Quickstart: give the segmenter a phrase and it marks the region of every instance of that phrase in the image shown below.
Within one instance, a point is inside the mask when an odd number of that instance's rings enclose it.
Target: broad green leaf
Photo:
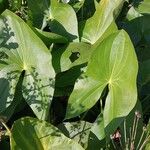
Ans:
[[[104,33],[110,25],[114,20],[114,14],[117,15],[118,13],[118,11],[122,5],[124,1],[125,0],[101,0],[98,6],[97,6],[95,14],[89,19],[86,22],[82,32],[82,38],[81,40],[89,43],[94,44]]]
[[[138,7],[138,11],[143,14],[150,14],[150,1],[149,0],[145,0],[141,2],[140,3]]]
[[[150,29],[150,26],[147,25],[150,23],[150,16],[148,15],[144,15],[146,16],[141,16],[131,20],[132,21],[125,22],[123,28],[127,31],[130,36],[130,37],[132,40],[132,41],[136,47],[144,40],[150,39],[150,33],[149,35],[150,31],[149,33]],[[144,44],[146,42],[145,40]]]
[[[149,82],[150,82],[150,68],[149,70],[150,66],[150,60],[149,60],[142,62],[140,65],[139,74],[141,78],[141,84],[143,85]]]
[[[10,137],[13,141],[13,143],[11,143],[11,149],[14,150],[19,150],[17,149],[26,150],[68,150],[83,150],[83,148],[77,143],[63,135],[57,128],[50,124],[44,121],[41,121],[37,119],[26,117],[27,118],[23,118],[16,121],[15,122],[12,128],[12,133]],[[16,148],[16,146],[17,144],[18,148]]]
[[[104,111],[104,128],[115,118],[126,116],[131,111],[135,104],[137,98],[136,79],[138,67],[137,59],[134,50],[133,46],[126,32],[122,30],[118,32],[111,35],[101,42],[99,46],[95,49],[89,62],[87,68],[87,72],[81,76],[82,80],[77,81],[75,85],[74,89],[69,99],[67,109],[66,118],[71,118],[77,116],[82,113],[89,109],[97,102],[100,97],[103,90],[108,84],[109,92],[106,101]]]
[[[44,43],[48,46],[49,46],[53,43],[67,43],[68,41],[66,38],[60,35],[50,32],[43,31],[38,29],[37,27],[35,30],[34,28],[34,32],[37,33],[35,34],[39,36]]]
[[[67,135],[67,136],[83,146],[85,148],[87,148],[88,140],[89,135],[92,124],[93,123],[91,123],[84,121],[79,121],[75,122],[67,122],[60,125],[59,124],[59,128],[62,132],[65,131],[63,132],[68,132]]]
[[[49,10],[50,4],[50,0],[27,0],[28,4],[28,11],[29,21],[33,23],[32,24],[36,27],[40,29],[43,29],[47,24],[47,19],[49,16]]]
[[[101,113],[97,118],[93,125],[91,129],[91,132],[100,140],[104,139],[105,137],[104,124],[103,116]]]
[[[53,32],[61,35],[66,37],[71,41],[79,41],[78,38],[78,26],[76,14],[72,7],[69,4],[59,3],[55,0],[51,0],[50,14],[49,19],[49,25],[52,32],[53,30]]]
[[[73,40],[77,40],[78,42],[78,29],[77,18],[75,12],[72,7],[68,4],[60,3],[56,1],[58,0],[38,0],[36,1],[32,0],[28,0],[29,11],[30,21],[33,22],[33,25],[39,28],[44,29],[48,24],[52,32],[63,36],[67,38],[71,41]]]
[[[72,42],[62,47],[58,46],[60,47],[54,47],[52,52],[53,58],[56,58],[54,59],[53,60],[53,65],[56,70],[56,72],[60,72],[60,71],[62,72],[67,70],[73,67],[74,66],[80,65],[84,63],[87,63],[90,57],[92,52],[91,48],[91,44],[90,46],[89,44],[80,42],[81,43]]]
[[[141,16],[143,15],[141,14],[132,6],[129,10],[126,17],[128,20],[131,20]]]
[[[17,84],[19,78],[22,72],[25,71],[24,80],[23,79],[22,89],[23,95],[26,101],[30,106],[34,112],[36,116],[40,119],[47,119],[50,105],[53,94],[54,88],[54,78],[55,74],[53,68],[51,64],[51,56],[48,50],[41,40],[37,37],[35,33],[24,23],[22,19],[21,19],[10,11],[6,10],[2,15],[0,22],[0,36],[2,41],[0,44],[0,50],[2,55],[1,60],[4,64],[0,71],[0,76],[1,84],[3,88],[1,90],[0,112],[4,111],[9,106],[12,104],[14,98],[15,88]]]

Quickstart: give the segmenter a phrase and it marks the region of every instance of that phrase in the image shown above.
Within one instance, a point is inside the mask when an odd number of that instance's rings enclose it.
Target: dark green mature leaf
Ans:
[[[140,64],[140,68],[139,73],[141,77],[141,84],[143,85],[149,82],[150,82],[150,68],[149,70],[150,66],[150,60],[146,60],[148,61],[145,61]]]
[[[100,45],[95,49],[88,65],[87,72],[81,76],[82,80],[77,81],[75,85],[74,89],[69,99],[66,116],[66,118],[71,118],[77,116],[83,112],[89,109],[96,103],[107,84],[109,87],[109,92],[106,101],[104,112],[104,128],[115,118],[126,116],[131,111],[135,104],[137,98],[136,79],[138,67],[137,63],[137,59],[134,50],[133,46],[126,32],[120,31],[116,33],[109,36],[109,37],[102,41]]]
[[[124,1],[125,0],[101,0],[98,6],[97,6],[95,14],[89,19],[86,22],[82,32],[82,38],[81,40],[89,43],[94,44],[104,33],[114,20],[114,12],[116,16],[117,15],[119,10],[122,5]]]
[[[19,77],[24,70],[25,74],[23,82],[23,96],[34,112],[36,116],[40,119],[47,119],[50,105],[53,94],[54,88],[54,78],[55,74],[53,68],[51,64],[51,56],[48,50],[41,40],[37,37],[35,33],[17,16],[11,12],[7,10],[2,15],[0,22],[0,35],[1,41],[0,45],[1,57],[0,74],[0,78],[1,90],[0,112],[4,111],[9,106],[12,104],[14,98],[15,88],[17,84]]]
[[[67,150],[83,150],[83,148],[77,143],[63,135],[57,128],[52,125],[47,123],[48,122],[41,121],[37,119],[27,117],[18,120],[15,122],[12,128],[12,133],[10,137],[11,139],[11,149],[14,150],[19,150],[17,149],[25,150]],[[17,144],[17,148],[16,147]]]
[[[8,1],[9,0],[0,0],[0,14],[7,8],[8,8],[9,5],[7,4],[9,4]]]
[[[41,28],[43,29],[47,24],[47,20],[45,20],[49,17],[50,11],[49,13],[50,0],[27,0],[29,9],[28,13],[29,19],[33,24],[36,27],[41,29]]]

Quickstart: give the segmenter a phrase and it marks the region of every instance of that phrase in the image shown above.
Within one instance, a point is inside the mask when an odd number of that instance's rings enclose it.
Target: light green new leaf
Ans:
[[[53,95],[54,87],[54,78],[55,74],[51,62],[51,56],[48,50],[41,40],[37,37],[35,33],[24,23],[24,21],[10,11],[6,10],[2,15],[0,22],[0,35],[1,41],[0,45],[1,57],[1,64],[2,62],[0,73],[1,87],[2,89],[0,95],[1,95],[0,100],[0,112],[4,111],[12,103],[14,96],[15,88],[18,81],[19,77],[24,70],[25,72],[22,88],[25,99],[32,109],[37,117],[40,119],[47,119],[49,110],[50,103]]]
[[[83,150],[83,148],[77,143],[63,135],[57,128],[50,124],[44,121],[41,121],[37,119],[27,117],[18,120],[15,122],[12,128],[12,132],[10,137],[12,142],[11,145],[11,149],[14,150],[19,150],[17,149],[25,150]],[[16,147],[17,144],[17,148]]]
[[[114,15],[117,16],[120,8],[123,4],[124,0],[101,0],[99,4],[97,5],[95,14],[89,19],[86,22],[82,32],[82,38],[81,40],[89,43],[94,44],[104,33],[114,20]]]
[[[101,42],[99,46],[95,50],[90,60],[88,65],[87,72],[80,77],[82,79],[76,82],[74,89],[69,99],[66,116],[66,118],[71,118],[77,116],[85,111],[89,109],[97,102],[100,97],[102,92],[107,84],[109,87],[109,92],[106,100],[104,112],[104,128],[115,118],[126,116],[130,112],[134,106],[137,98],[136,79],[138,67],[137,59],[134,50],[133,46],[126,32],[122,30],[118,32],[111,35]]]

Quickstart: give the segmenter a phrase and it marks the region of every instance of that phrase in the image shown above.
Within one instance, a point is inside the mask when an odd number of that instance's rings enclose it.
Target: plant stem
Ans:
[[[124,121],[124,136],[125,146],[127,142],[126,131],[126,118]]]
[[[4,126],[7,131],[9,136],[11,135],[11,131],[10,130],[5,123],[1,120],[0,121],[3,126]]]
[[[137,132],[138,125],[139,121],[139,118],[137,118],[136,125],[135,124],[135,129],[133,139],[133,144],[134,144]]]
[[[148,136],[145,140],[141,146],[139,150],[143,150],[144,147],[150,138],[150,136]]]
[[[131,137],[130,141],[131,139],[130,144],[130,150],[132,150],[133,145],[134,143],[133,144],[134,136],[134,135],[136,123],[137,118],[135,114],[134,119],[132,130]]]
[[[142,134],[138,143],[137,148],[138,149],[140,145],[144,135],[145,131],[143,130]]]

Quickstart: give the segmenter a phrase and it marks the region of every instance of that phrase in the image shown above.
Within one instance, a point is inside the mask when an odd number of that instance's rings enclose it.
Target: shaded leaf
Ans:
[[[55,76],[53,68],[51,64],[51,56],[48,50],[41,40],[37,37],[31,29],[17,16],[8,10],[3,13],[0,21],[0,25],[1,37],[2,41],[0,45],[1,47],[0,49],[2,54],[1,61],[5,62],[5,66],[1,67],[0,76],[1,83],[4,87],[1,95],[2,95],[1,105],[0,111],[4,111],[12,102],[14,97],[15,88],[17,84],[19,77],[24,70],[25,72],[25,76],[23,82],[23,95],[25,99],[32,109],[37,117],[41,119],[47,119],[50,105],[52,99],[54,88],[54,76]]]
[[[14,141],[11,144],[11,146],[12,150],[19,150],[17,149],[26,150],[28,149],[33,150],[65,150],[63,149],[70,150],[83,150],[83,148],[77,143],[63,135],[57,128],[52,125],[47,123],[48,122],[41,121],[37,119],[27,117],[18,120],[15,122],[12,128],[12,133],[10,138]],[[17,146],[18,148],[16,148],[16,144]]]

